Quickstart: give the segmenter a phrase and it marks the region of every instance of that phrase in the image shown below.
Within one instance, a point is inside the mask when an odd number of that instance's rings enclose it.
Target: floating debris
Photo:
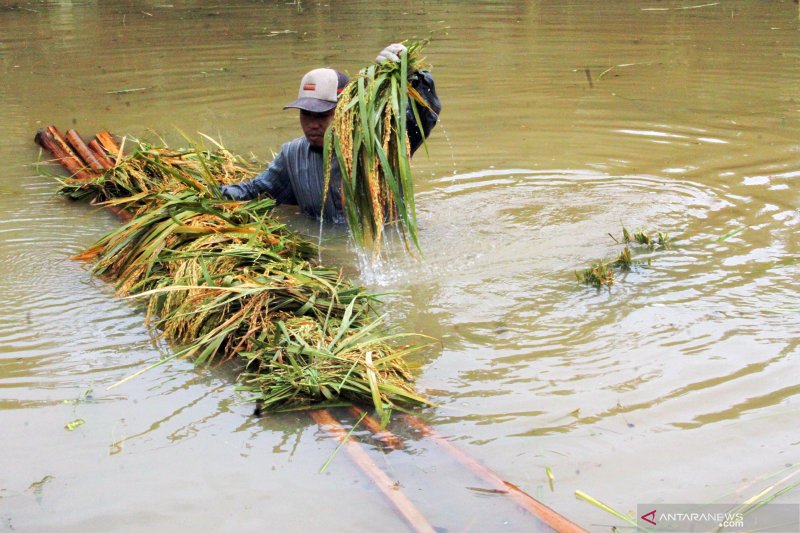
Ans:
[[[599,287],[613,284],[615,279],[613,270],[609,262],[599,261],[582,271],[576,271],[576,276],[579,282]]]
[[[139,88],[132,88],[116,90],[112,91],[108,91],[107,94],[116,94],[118,95],[144,91],[148,89],[147,87],[141,87]],[[151,17],[153,15],[147,14]]]
[[[51,475],[45,475],[40,481],[31,483],[31,484],[27,489],[35,493],[39,492],[40,493],[43,488],[45,484],[55,479],[55,477]]]
[[[46,484],[54,480],[56,478],[51,475],[45,475],[40,481],[31,483],[27,490],[31,492],[38,503],[41,504],[43,499],[43,490]],[[11,527],[9,529],[13,530],[15,528]]]
[[[637,230],[633,234],[623,225],[622,230],[622,242],[609,233],[609,234],[616,243],[625,245],[619,255],[613,260],[600,260],[593,263],[586,269],[574,272],[579,282],[597,287],[608,286],[612,285],[616,279],[615,272],[627,273],[631,271],[637,264],[649,264],[649,260],[645,262],[638,262],[634,259],[629,245],[642,245],[652,250],[659,249],[669,249],[670,239],[666,233],[658,232],[654,235],[642,230]]]
[[[623,226],[623,239],[625,243],[630,243],[634,242],[643,245],[648,246],[652,249],[658,247],[668,249],[670,238],[666,233],[661,232],[657,232],[655,236],[652,235],[643,230],[638,230],[631,236],[630,232]]]
[[[611,514],[638,529],[638,525],[636,521],[630,517],[612,508],[606,504],[592,497],[580,490],[575,490],[574,494],[578,498],[588,502],[610,514]]]
[[[749,227],[741,227],[729,231],[713,240],[715,242],[722,242],[742,232]]]
[[[85,424],[85,420],[79,418],[68,423],[64,426],[68,431],[72,431],[84,424]]]

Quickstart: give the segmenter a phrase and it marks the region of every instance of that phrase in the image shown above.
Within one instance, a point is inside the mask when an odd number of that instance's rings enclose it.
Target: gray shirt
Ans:
[[[304,136],[285,143],[280,152],[271,163],[268,168],[254,178],[237,184],[224,186],[221,191],[233,200],[247,200],[266,194],[275,199],[277,203],[284,204],[299,205],[305,214],[315,218],[319,217],[324,183],[324,168],[322,151],[313,148]],[[345,222],[341,196],[341,177],[337,160],[334,157],[331,166],[331,178],[323,215],[326,220],[341,223]]]

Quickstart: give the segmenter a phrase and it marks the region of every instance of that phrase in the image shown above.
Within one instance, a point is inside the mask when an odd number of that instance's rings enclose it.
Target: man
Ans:
[[[330,68],[319,68],[309,72],[302,78],[297,99],[283,108],[295,108],[300,110],[300,124],[304,135],[283,145],[280,152],[266,170],[251,180],[222,187],[222,192],[226,197],[236,200],[248,200],[264,195],[270,196],[280,204],[299,205],[305,214],[319,219],[322,204],[324,181],[324,163],[322,155],[324,142],[324,135],[333,118],[338,97],[349,81],[347,75]],[[423,97],[430,107],[417,106],[421,123],[421,131],[409,107],[406,119],[408,136],[412,153],[420,146],[437,122],[441,107],[431,75],[426,71],[418,71],[412,74],[410,81]],[[333,158],[330,184],[324,211],[325,219],[337,223],[345,223],[345,218],[341,198],[341,177],[337,160]],[[377,56],[376,61],[399,61],[399,56],[406,48],[401,44],[391,44]]]

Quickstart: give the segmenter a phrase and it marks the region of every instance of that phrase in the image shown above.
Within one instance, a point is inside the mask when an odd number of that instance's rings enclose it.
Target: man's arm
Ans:
[[[420,125],[418,125],[410,103],[407,112],[406,120],[408,136],[412,155],[422,144],[423,138],[427,138],[433,128],[437,123],[441,109],[441,104],[436,91],[433,78],[429,71],[422,70],[414,73],[411,78],[411,84],[420,94],[428,105],[427,107],[416,102],[416,107],[420,119],[422,132],[420,129]]]
[[[254,178],[237,184],[226,185],[220,188],[223,195],[233,200],[250,200],[260,196],[266,195],[276,200],[279,204],[297,205],[297,201],[294,194],[287,171],[286,159],[283,148],[281,151],[265,170]]]

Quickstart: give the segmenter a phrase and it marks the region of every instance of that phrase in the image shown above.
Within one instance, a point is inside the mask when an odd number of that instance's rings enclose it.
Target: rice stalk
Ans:
[[[637,521],[633,519],[629,516],[618,511],[580,490],[575,490],[575,496],[622,520],[634,527],[638,531],[643,529],[638,525]]]
[[[612,285],[615,280],[614,272],[609,262],[597,261],[587,268],[581,271],[576,271],[575,274],[579,282],[597,287]]]
[[[636,265],[649,264],[649,260],[643,261],[634,259],[631,246],[639,245],[646,247],[651,251],[658,249],[670,249],[670,238],[666,233],[658,232],[654,236],[641,229],[636,231],[632,234],[627,228],[622,226],[622,241],[618,240],[611,233],[607,234],[618,244],[624,245],[623,249],[615,259],[602,259],[594,262],[588,267],[580,271],[575,271],[576,278],[581,283],[594,286],[598,288],[614,284],[616,280],[616,272],[625,273],[630,272]]]
[[[421,347],[397,344],[408,336],[388,333],[373,312],[375,299],[343,278],[340,272],[315,263],[316,247],[271,216],[275,202],[267,198],[244,203],[221,199],[218,185],[239,181],[254,174],[242,160],[221,148],[213,152],[197,149],[177,150],[138,143],[132,154],[98,178],[87,181],[63,179],[61,192],[69,197],[122,208],[134,215],[130,221],[108,234],[79,257],[93,259],[93,273],[115,279],[117,294],[144,300],[147,323],[161,330],[165,338],[182,346],[176,356],[193,358],[198,366],[233,360],[242,370],[239,389],[247,391],[265,407],[307,406],[328,400],[344,399],[374,405],[379,414],[397,404],[423,404],[428,402],[415,392],[405,358]]]
[[[657,232],[655,236],[648,234],[645,230],[640,229],[634,232],[633,235],[623,226],[623,240],[626,244],[631,243],[636,243],[653,249],[658,248],[669,249],[670,238],[665,232]]]
[[[417,105],[428,106],[422,97],[408,82],[409,75],[423,67],[422,49],[428,41],[406,41],[407,51],[400,54],[400,61],[396,63],[388,61],[366,67],[345,87],[340,97],[331,126],[326,134],[323,156],[326,164],[324,189],[327,194],[333,157],[337,160],[342,179],[342,195],[346,218],[355,242],[361,247],[370,250],[374,261],[380,253],[384,224],[390,222],[397,223],[407,247],[410,251],[409,239],[420,252],[410,161],[410,147],[406,133],[406,118],[408,108],[418,118]]]
[[[800,473],[800,465],[793,464],[770,477],[776,477],[785,473],[788,471],[788,474],[784,475],[776,482],[763,489],[729,511],[732,514],[739,514],[746,516],[755,512],[760,508],[770,503],[776,499],[794,490],[800,486],[800,481],[793,481]]]
[[[632,258],[630,248],[626,245],[623,250],[612,264],[612,266],[617,268],[624,272],[629,272],[633,266],[634,262]]]

